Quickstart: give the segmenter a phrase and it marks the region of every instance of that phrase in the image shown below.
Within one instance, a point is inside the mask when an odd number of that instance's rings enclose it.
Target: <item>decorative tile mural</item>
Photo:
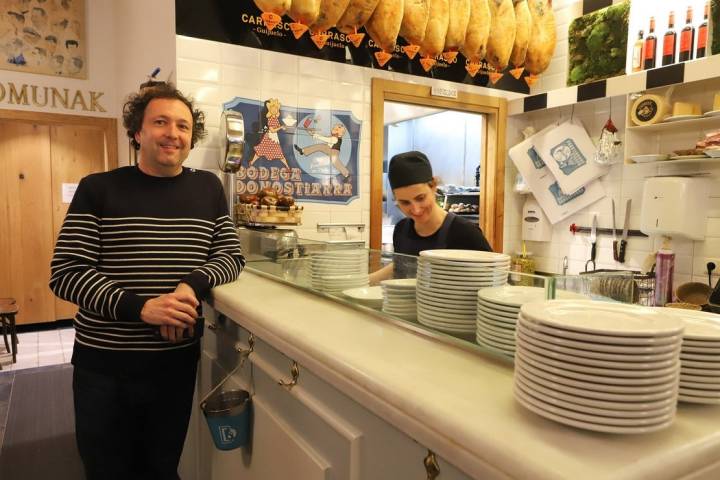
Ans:
[[[87,52],[85,26],[85,0],[0,0],[0,69],[85,79],[87,75]]]
[[[271,98],[261,101],[237,97],[224,105],[224,109],[240,112],[243,116],[246,143],[242,166],[237,173],[237,194],[253,194],[265,187],[274,187],[280,194],[293,196],[297,201],[306,202],[346,204],[359,196],[358,185],[359,164],[358,160],[361,126],[360,122],[348,110],[318,110],[284,105],[281,98]]]

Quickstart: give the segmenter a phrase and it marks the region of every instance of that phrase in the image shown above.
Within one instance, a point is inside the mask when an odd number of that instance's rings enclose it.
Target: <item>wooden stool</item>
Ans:
[[[0,301],[0,322],[2,326],[3,338],[6,350],[10,353],[12,353],[13,363],[16,363],[18,338],[17,337],[15,317],[18,312],[18,308],[14,299],[10,298],[2,298]],[[8,333],[10,336],[10,344],[8,341]]]

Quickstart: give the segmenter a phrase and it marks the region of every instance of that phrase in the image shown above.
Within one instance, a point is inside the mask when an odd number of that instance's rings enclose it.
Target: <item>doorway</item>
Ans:
[[[505,145],[505,132],[507,117],[507,103],[505,99],[461,92],[457,92],[454,98],[431,96],[431,86],[410,84],[375,78],[372,82],[371,143],[371,191],[370,214],[370,249],[380,249],[382,245],[383,227],[383,196],[387,198],[385,205],[393,200],[386,193],[384,167],[388,160],[388,134],[385,122],[385,106],[397,103],[417,107],[426,108],[429,116],[442,113],[453,115],[467,113],[479,116],[479,137],[482,141],[479,146],[478,213],[479,226],[495,251],[501,251],[503,246]],[[462,183],[468,182],[463,174]]]
[[[70,318],[75,315],[77,307],[54,296],[48,286],[54,244],[68,208],[74,186],[85,176],[91,173],[117,168],[117,136],[115,119],[4,110],[0,110],[0,297],[14,297],[19,305],[18,324],[41,323]]]
[[[483,114],[454,111],[388,101],[384,106],[384,119],[383,206],[382,245],[391,244],[394,227],[404,216],[395,203],[387,177],[388,162],[394,155],[411,150],[421,151],[427,155],[432,166],[433,173],[439,184],[437,201],[441,207],[465,218],[472,223],[479,224],[479,202],[481,167],[485,150],[484,125],[485,120]]]

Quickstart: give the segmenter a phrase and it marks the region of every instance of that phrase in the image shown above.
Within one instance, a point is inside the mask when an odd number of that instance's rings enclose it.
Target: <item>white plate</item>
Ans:
[[[524,303],[540,301],[546,300],[546,293],[544,288],[538,287],[505,285],[503,286],[484,288],[478,291],[478,298],[493,303],[520,308]],[[561,290],[556,290],[556,298],[561,299],[586,299],[587,297],[577,293]]]
[[[494,320],[486,317],[478,317],[477,320],[479,324],[484,324],[492,326],[498,328],[503,328],[503,329],[515,331],[515,324],[509,322],[499,321]]]
[[[683,340],[693,340],[712,341],[720,343],[720,315],[712,313],[671,308],[662,308],[661,311],[665,314],[681,320],[685,325],[685,329],[683,335]]]
[[[699,397],[687,395],[678,395],[678,401],[681,401],[687,403],[710,404],[720,404],[720,399],[715,399],[704,397]]]
[[[476,343],[480,346],[484,348],[489,349],[497,353],[500,353],[511,358],[515,357],[514,356],[514,349],[509,348],[505,348],[499,345],[493,344],[485,341],[481,337],[476,337]]]
[[[416,287],[416,278],[403,278],[401,279],[390,279],[381,281],[379,285],[390,288],[391,287],[400,289],[405,290],[405,289],[412,290]]]
[[[628,362],[591,359],[583,357],[547,350],[521,332],[519,332],[517,342],[525,349],[531,352],[567,365],[580,365],[590,367],[597,367],[605,369],[620,370],[651,370],[666,369],[670,368],[674,371],[679,365],[679,360],[676,358],[668,360],[656,362]]]
[[[518,357],[515,362],[516,366],[520,366],[526,373],[532,374],[532,378],[539,378],[569,387],[576,388],[586,392],[584,396],[591,398],[597,398],[619,400],[621,396],[631,402],[648,402],[671,398],[675,395],[677,389],[675,383],[652,385],[609,385],[592,382],[587,382],[576,380],[548,372],[540,368],[535,367],[529,364]]]
[[[527,353],[520,345],[516,345],[516,357],[519,357],[526,363],[554,374],[586,382],[593,382],[602,383],[608,385],[665,385],[667,387],[676,384],[679,372],[657,377],[646,377],[648,378],[634,377],[604,376],[596,374],[591,374],[573,371],[564,367],[558,368],[548,364],[548,362],[538,361],[537,356]]]
[[[655,362],[672,360],[677,362],[678,354],[677,350],[664,353],[643,355],[639,355],[616,353],[597,352],[553,344],[545,341],[525,329],[517,328],[518,336],[522,336],[523,341],[531,342],[543,348],[547,351],[551,351],[589,359],[620,362],[631,363],[636,363]]]
[[[669,154],[646,154],[644,155],[636,155],[629,157],[636,163],[642,163],[660,161],[668,160],[670,156]]]
[[[638,434],[647,433],[667,428],[674,421],[674,416],[665,422],[654,425],[635,427],[628,426],[624,427],[620,426],[613,426],[583,421],[571,418],[558,414],[562,410],[541,407],[535,402],[529,400],[523,393],[516,390],[515,395],[516,400],[527,409],[545,418],[570,426],[583,429],[607,433],[626,434]]]
[[[505,254],[499,253],[472,250],[450,249],[436,249],[432,250],[419,251],[419,256],[424,258],[446,260],[473,262],[481,262],[510,261],[510,256]]]
[[[702,353],[720,355],[720,347],[709,347],[711,348],[704,347],[700,347],[686,344],[686,340],[683,340],[682,351],[689,353]]]
[[[556,345],[585,350],[589,352],[595,352],[634,355],[645,355],[666,354],[670,353],[679,354],[679,346],[674,343],[659,345],[617,345],[594,342],[589,342],[579,341],[558,337],[525,327],[521,322],[517,322],[517,328],[527,333],[533,337]]]
[[[414,297],[403,299],[398,298],[394,297],[387,297],[384,299],[384,303],[390,306],[404,307],[415,306],[416,304],[416,298]]]
[[[657,409],[670,406],[675,403],[676,389],[669,389],[663,392],[645,395],[617,394],[600,392],[569,386],[547,379],[543,376],[537,375],[523,365],[518,365],[515,370],[516,375],[520,374],[526,379],[528,379],[536,384],[552,390],[552,391],[569,395],[576,398],[580,397],[589,402],[594,402],[589,406],[602,406],[599,408],[609,408],[610,404],[614,405],[613,409],[626,410],[648,410]]]
[[[426,312],[448,317],[449,318],[458,317],[467,318],[472,317],[474,320],[476,317],[475,310],[472,308],[449,307],[425,302],[419,300],[417,303],[417,309]]]
[[[704,115],[694,114],[688,114],[684,115],[681,115],[669,116],[664,119],[663,122],[670,122],[686,120],[701,118]]]
[[[503,285],[506,281],[506,277],[477,277],[455,276],[451,277],[447,276],[429,275],[424,275],[418,272],[418,282],[425,285],[431,284],[438,285],[465,285],[477,292],[477,289],[492,285]]]
[[[559,408],[567,409],[587,414],[618,418],[651,418],[671,414],[677,406],[673,403],[661,403],[655,407],[625,409],[621,407],[633,404],[617,402],[598,401],[554,391],[534,382],[523,375],[515,373],[515,381],[520,383],[525,390],[542,398],[543,403],[550,404]]]
[[[364,301],[378,302],[379,303],[383,301],[383,296],[382,292],[381,287],[377,286],[370,287],[365,287],[349,289],[342,292],[346,296],[357,300]]]
[[[515,341],[491,334],[486,331],[481,329],[477,329],[476,333],[476,337],[483,339],[487,343],[496,345],[506,349],[516,349]]]
[[[703,154],[697,154],[693,155],[675,155],[670,157],[670,160],[677,160],[694,159],[698,159],[709,158],[709,157]]]
[[[705,117],[709,117],[720,116],[720,110],[713,110],[711,111],[706,112],[702,115]]]
[[[682,337],[679,335],[668,337],[629,337],[600,335],[596,335],[549,327],[541,324],[530,322],[521,315],[517,318],[527,329],[546,334],[551,336],[591,343],[599,343],[613,345],[638,346],[638,347],[656,345],[672,345],[672,349],[679,349]]]
[[[490,302],[478,297],[478,305],[482,305],[484,307],[489,310],[496,310],[503,313],[507,314],[511,314],[517,316],[520,311],[519,307],[509,306],[499,304]],[[494,288],[493,286],[488,288]]]
[[[703,376],[686,373],[686,370],[681,368],[680,380],[690,382],[702,384],[714,385],[718,385],[718,388],[720,388],[720,376]]]
[[[684,365],[681,361],[681,375],[688,375],[709,377],[713,377],[720,378],[720,369],[696,368]]]
[[[519,314],[515,312],[515,314],[498,310],[493,311],[488,309],[484,306],[478,303],[477,308],[478,315],[494,319],[495,320],[509,322],[515,324],[517,320]]]
[[[691,389],[685,388],[681,386],[679,389],[679,395],[688,395],[696,397],[711,398],[720,399],[720,390],[713,391],[711,390]]]
[[[675,373],[679,374],[679,364],[671,362],[670,366],[666,366],[654,369],[648,369],[634,370],[615,367],[610,367],[606,368],[581,364],[565,359],[558,359],[555,357],[546,356],[543,350],[521,341],[517,343],[517,348],[521,350],[525,356],[533,360],[555,368],[569,372],[573,372],[604,377],[617,378],[650,378],[661,377]]]
[[[687,346],[703,348],[707,348],[720,349],[720,342],[716,341],[695,340],[686,338],[683,338],[683,347]]]
[[[720,384],[712,384],[695,382],[686,380],[682,374],[681,376],[679,386],[685,389],[696,389],[713,391],[720,392]]]
[[[716,355],[710,354],[692,353],[686,351],[684,345],[683,346],[680,357],[683,360],[688,360],[693,361],[697,360],[707,362],[713,364],[717,363],[718,364],[715,368],[720,368],[720,355],[714,354]]]
[[[691,360],[683,359],[681,357],[681,365],[685,368],[689,367],[691,368],[695,368],[709,370],[716,370],[720,371],[720,363],[716,362],[708,362]]]
[[[472,294],[464,295],[453,292],[448,292],[444,295],[441,291],[435,290],[418,290],[418,293],[415,298],[423,299],[428,301],[441,303],[449,305],[455,305],[455,304],[468,306],[477,304]]]
[[[712,158],[719,158],[720,156],[720,148],[708,148],[704,150],[705,155],[706,155]]]
[[[443,332],[455,333],[462,334],[470,334],[474,333],[474,329],[468,328],[464,328],[450,327],[425,320],[418,317],[418,322],[423,325],[430,328]]]
[[[579,332],[594,335],[600,335],[624,337],[669,337],[678,335],[683,331],[684,325],[679,319],[666,315],[653,308],[617,303],[602,302],[587,300],[548,300],[550,301],[525,303],[521,308],[521,316],[528,320],[565,331]]]
[[[514,329],[510,329],[494,326],[490,324],[484,323],[478,323],[477,326],[478,331],[482,331],[488,334],[515,344],[516,342],[515,332]]]

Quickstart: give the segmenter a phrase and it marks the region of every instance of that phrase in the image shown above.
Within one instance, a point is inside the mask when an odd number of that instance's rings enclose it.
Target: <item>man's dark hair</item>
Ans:
[[[140,144],[134,139],[136,133],[141,130],[145,111],[149,103],[154,99],[175,99],[179,100],[187,106],[192,115],[193,121],[191,143],[191,149],[195,146],[196,142],[208,135],[205,129],[205,118],[203,112],[194,108],[192,100],[183,95],[172,83],[166,82],[149,81],[141,85],[140,92],[130,95],[123,107],[123,125],[126,129],[129,138],[133,147],[137,150],[140,148]]]

